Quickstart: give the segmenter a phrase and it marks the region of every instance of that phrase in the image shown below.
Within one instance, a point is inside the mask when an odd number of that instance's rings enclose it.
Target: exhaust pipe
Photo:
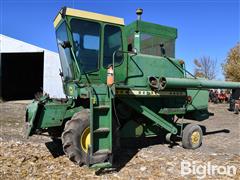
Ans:
[[[151,87],[154,89],[158,89],[159,87],[158,79],[156,77],[152,76],[151,76],[149,77],[148,78],[148,83],[150,86]]]
[[[157,77],[151,76],[149,77],[148,78],[148,84],[149,84],[151,88],[158,90],[162,90],[165,89],[166,85],[167,82],[165,77],[161,77],[159,80]]]

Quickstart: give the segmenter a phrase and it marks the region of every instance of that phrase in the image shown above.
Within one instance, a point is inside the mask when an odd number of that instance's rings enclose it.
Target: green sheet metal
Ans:
[[[165,129],[169,132],[173,134],[177,134],[178,131],[176,127],[158,115],[145,106],[140,103],[132,98],[120,98],[121,100],[137,111],[137,112],[142,114]]]
[[[26,116],[27,130],[26,130],[27,132],[26,133],[27,137],[32,135],[34,130],[37,127],[34,124],[35,119],[36,121],[36,115],[39,108],[38,103],[37,101],[34,101],[26,107]]]
[[[90,93],[90,123],[91,143],[89,157],[89,166],[93,165],[93,163],[96,168],[98,163],[95,159],[97,158],[97,157],[99,153],[106,155],[107,158],[112,152],[112,98],[110,90],[107,86],[102,84],[101,87],[99,84],[98,89],[90,88],[89,87]],[[112,163],[113,162],[107,162],[109,163],[99,164],[99,167],[105,167]]]
[[[153,35],[158,35],[166,37],[169,37],[171,39],[176,39],[177,37],[177,29],[175,28],[170,27],[157,24],[147,22],[143,21],[138,21],[140,22],[135,21],[134,22],[130,24],[125,27],[127,34],[129,35],[133,33],[137,30],[137,24],[138,22],[139,26],[138,30],[141,32]]]
[[[26,115],[26,120],[28,128],[27,129],[27,135],[30,136],[37,132],[35,131],[45,129],[51,127],[57,127],[62,126],[64,120],[69,119],[77,112],[81,110],[83,106],[74,107],[72,103],[72,100],[70,98],[67,102],[63,102],[52,99],[48,99],[50,98],[46,96],[43,96],[41,100],[37,101],[38,100],[35,100],[30,104],[27,106]]]
[[[178,78],[165,77],[161,78],[165,80],[162,81],[165,81],[164,84],[163,88],[196,88],[215,89],[213,88],[222,89],[229,89],[240,88],[240,82],[228,82],[213,80],[209,80],[197,78],[198,79],[188,78]]]
[[[191,89],[193,90],[188,89],[187,91],[187,95],[192,97],[192,101],[187,106],[187,111],[200,110],[209,108],[208,107],[208,100],[209,94],[208,90],[197,90]]]

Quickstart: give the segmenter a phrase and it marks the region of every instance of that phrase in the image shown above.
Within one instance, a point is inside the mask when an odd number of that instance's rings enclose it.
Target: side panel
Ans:
[[[65,114],[69,105],[65,103],[63,104],[58,103],[49,101],[46,99],[47,100],[39,101],[35,101],[35,100],[30,104],[27,106],[26,113],[27,132],[27,136],[30,136],[37,133],[37,131],[46,128],[58,126],[61,126],[63,122]]]
[[[27,133],[28,131],[28,136],[30,136],[37,133],[38,129],[40,133],[43,129],[46,129],[52,127],[57,127],[62,126],[62,125],[65,121],[66,120],[70,118],[77,112],[81,110],[82,108],[81,106],[77,107],[72,107],[71,99],[67,102],[60,102],[55,100],[49,99],[43,99],[39,101],[34,101],[30,104],[27,106],[26,115],[26,122],[28,126]]]
[[[64,118],[64,116],[66,112],[67,107],[66,105],[50,104],[46,104],[43,109],[41,113],[40,118],[38,125],[39,128],[45,128],[57,126],[61,126],[62,122]]]
[[[147,80],[149,76],[160,77],[164,76],[169,77],[180,77],[180,78],[184,77],[184,73],[177,68],[166,59],[162,57],[160,57],[148,55],[139,54],[139,55],[129,57],[128,72],[128,85],[132,86],[145,87],[147,84]],[[175,60],[172,60],[176,63],[179,63]]]
[[[206,109],[208,108],[208,96],[209,98],[208,90],[187,90],[187,94],[192,97],[192,103],[187,106],[187,111],[197,110]]]

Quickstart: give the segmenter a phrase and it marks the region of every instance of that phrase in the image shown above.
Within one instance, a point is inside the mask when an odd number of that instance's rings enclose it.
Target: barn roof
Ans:
[[[56,52],[50,51],[46,49],[30,44],[20,40],[15,39],[5,35],[1,34],[0,35],[0,53],[9,53],[28,52],[44,52],[42,51],[49,53],[57,54]]]

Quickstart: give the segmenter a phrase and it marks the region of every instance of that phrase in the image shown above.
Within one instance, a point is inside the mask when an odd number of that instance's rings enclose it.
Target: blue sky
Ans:
[[[148,0],[89,0],[0,0],[0,13],[1,17],[0,28],[0,33],[53,51],[57,51],[54,28],[53,27],[53,20],[60,8],[64,6],[116,16],[123,17],[127,25],[136,19],[135,10],[139,7],[143,8],[144,12],[142,18],[142,20],[178,28],[178,38],[176,44],[176,57],[186,60],[187,67],[191,72],[193,69],[193,59],[205,56],[209,56],[214,59],[217,59],[218,65],[217,67],[218,79],[223,79],[221,66],[228,52],[240,39],[240,17],[240,4],[239,0],[206,0],[202,1],[188,0],[178,0],[173,1],[169,0]]]

